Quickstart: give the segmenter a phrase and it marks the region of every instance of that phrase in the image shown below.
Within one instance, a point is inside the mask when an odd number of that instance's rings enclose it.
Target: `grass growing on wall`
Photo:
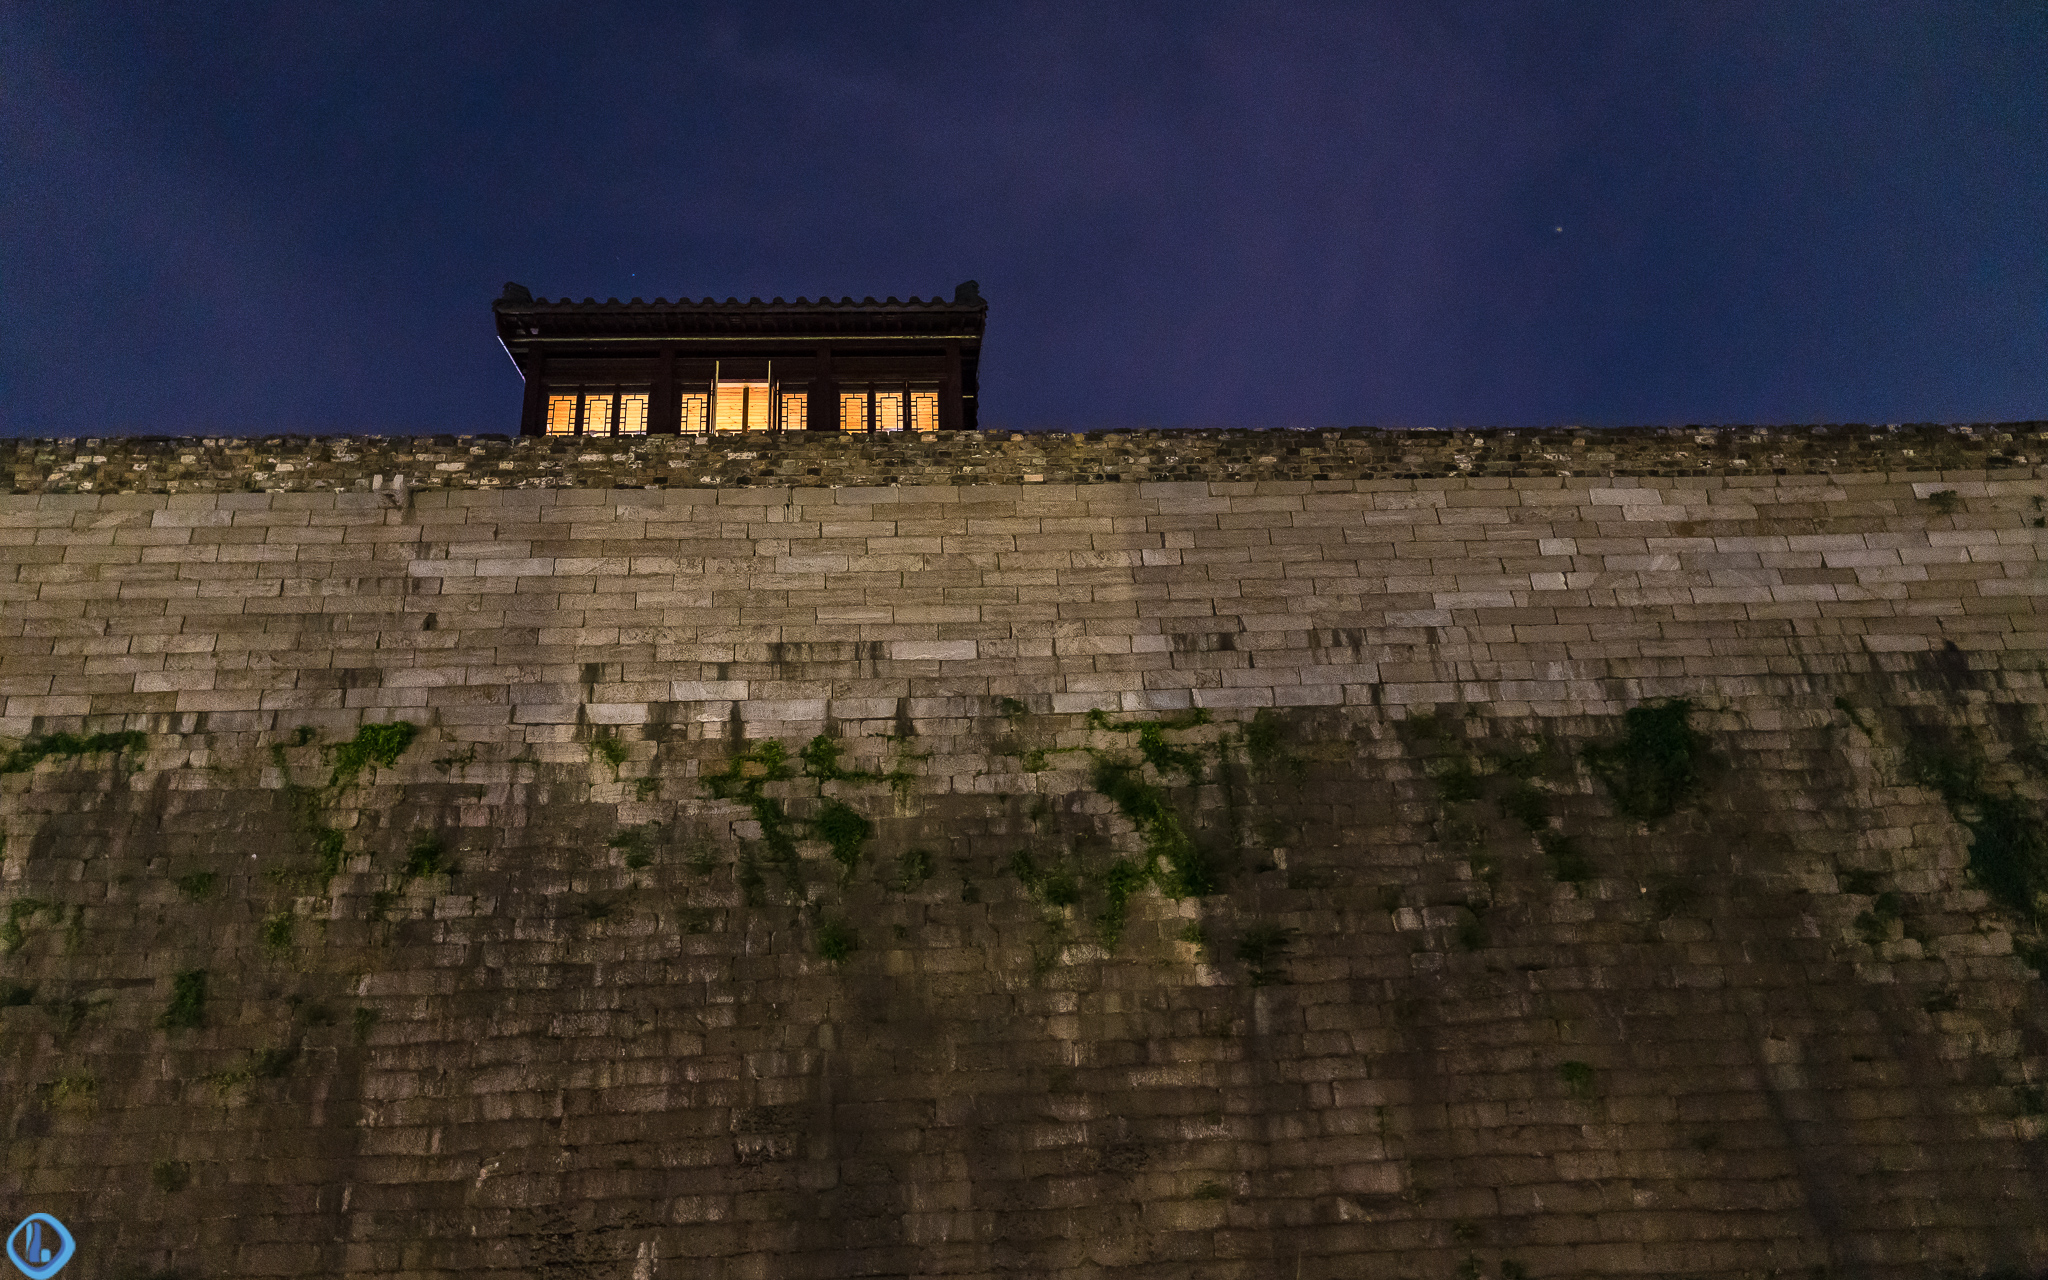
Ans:
[[[835,799],[828,799],[823,802],[817,817],[812,822],[813,829],[828,843],[831,856],[841,866],[843,876],[851,876],[858,866],[863,846],[874,834],[874,824],[849,806]]]
[[[1012,855],[1010,869],[1034,899],[1049,907],[1062,908],[1078,902],[1082,892],[1080,883],[1073,871],[1064,864],[1042,869],[1037,866],[1028,851],[1020,850]]]
[[[1580,756],[1608,792],[1620,814],[1653,826],[1693,798],[1701,784],[1701,769],[1708,755],[1708,739],[1688,724],[1694,704],[1684,699],[1676,699],[1629,708],[1623,715],[1624,737],[1619,742],[1586,745]]]
[[[1137,733],[1138,761],[1091,749],[1090,784],[1136,827],[1144,843],[1144,858],[1127,866],[1111,868],[1112,888],[1110,906],[1114,927],[1104,933],[1121,933],[1121,912],[1137,885],[1148,880],[1173,899],[1210,895],[1218,890],[1216,870],[1190,837],[1164,787],[1145,778],[1144,767],[1149,766],[1163,779],[1177,774],[1190,786],[1201,782],[1202,762],[1199,751],[1170,744],[1164,736],[1168,730],[1192,728],[1209,722],[1206,710],[1175,719],[1113,723],[1100,710],[1089,713],[1089,727],[1108,732]]]
[[[1974,743],[1955,744],[1944,735],[1923,729],[1907,734],[1905,756],[1908,771],[1915,781],[1940,795],[1956,821],[1970,831],[1969,870],[1973,879],[2004,907],[2037,926],[2048,922],[2048,837],[2033,803],[2007,791],[1994,791],[1985,784],[1985,761]]]
[[[1111,749],[1093,745],[1077,747],[1038,747],[1019,752],[1026,773],[1044,771],[1054,753],[1083,752],[1089,758],[1088,785],[1106,798],[1136,830],[1143,845],[1140,855],[1116,858],[1098,873],[1073,871],[1064,864],[1040,871],[1023,851],[1012,860],[1010,869],[1042,905],[1064,907],[1080,901],[1091,882],[1101,890],[1103,904],[1093,921],[1104,948],[1115,950],[1125,928],[1130,900],[1149,883],[1174,899],[1205,896],[1219,892],[1219,876],[1210,858],[1192,839],[1164,783],[1202,784],[1207,768],[1205,748],[1171,741],[1167,734],[1210,723],[1210,713],[1200,709],[1172,718],[1117,721],[1098,708],[1085,716],[1089,730],[1134,736],[1129,749]],[[1016,728],[1026,716],[1022,703],[1006,703],[1004,715]],[[1279,720],[1269,717],[1265,723],[1273,752],[1278,752]]]
[[[58,1108],[90,1111],[97,1107],[98,1079],[92,1073],[78,1072],[60,1076],[48,1086],[51,1104]]]
[[[771,738],[731,757],[724,771],[704,776],[703,783],[715,798],[736,801],[746,806],[759,826],[771,861],[782,871],[791,893],[797,891],[802,873],[796,841],[805,831],[825,842],[844,879],[856,872],[865,846],[875,833],[873,822],[837,798],[824,797],[816,817],[803,824],[791,818],[779,800],[766,794],[767,785],[794,777],[784,745]],[[798,754],[806,776],[816,779],[821,790],[827,781],[886,782],[896,786],[910,775],[896,771],[886,774],[844,769],[839,763],[842,746],[821,735],[811,740]],[[742,880],[741,886],[751,901],[759,885]],[[753,864],[743,857],[740,871],[744,878]]]
[[[4,918],[0,920],[0,944],[4,944],[4,951],[10,954],[19,949],[26,941],[23,924],[43,915],[55,917],[61,914],[62,908],[60,904],[39,898],[25,897],[9,902]]]
[[[1137,764],[1098,755],[1090,772],[1091,786],[1110,800],[1142,835],[1145,855],[1143,870],[1170,897],[1203,896],[1216,891],[1215,874],[1208,861],[1189,836],[1164,789],[1146,780]]]
[[[1903,770],[1908,780],[1938,794],[1954,820],[1969,833],[1968,874],[1998,905],[2038,931],[2048,928],[2048,835],[2036,804],[2011,790],[1988,782],[1989,766],[1981,746],[1968,729],[1958,730],[1941,723],[1914,723],[1910,716],[1901,733]],[[1874,944],[1889,937],[1889,925],[1901,916],[1895,893],[1883,895],[1854,921],[1860,936]],[[2021,936],[2013,938],[2013,952],[2035,971],[2048,978],[2048,941]],[[2013,763],[2039,775],[2041,747],[2023,728],[2012,754]],[[1879,894],[1875,873],[1852,870],[1842,873],[1843,888],[1852,894]],[[1846,697],[1836,697],[1835,705],[1861,733],[1877,742],[1875,727]]]
[[[1097,916],[1096,925],[1106,949],[1114,950],[1121,937],[1127,918],[1129,900],[1153,878],[1151,872],[1133,859],[1115,860],[1107,869],[1102,880],[1106,906]]]
[[[820,957],[833,964],[838,964],[849,958],[858,947],[858,935],[850,926],[839,920],[827,920],[817,930],[816,945]]]
[[[1435,783],[1440,801],[1446,805],[1467,803],[1477,800],[1482,793],[1482,783],[1471,757],[1462,753],[1453,753],[1437,757],[1426,769]]]
[[[607,847],[621,850],[625,867],[630,870],[643,870],[654,862],[654,847],[661,831],[661,824],[657,819],[642,826],[622,829],[607,841]]]
[[[823,734],[813,738],[798,754],[804,773],[820,782],[841,781],[860,783],[886,783],[899,795],[905,795],[914,782],[914,776],[899,765],[885,772],[845,768],[839,761],[845,747],[837,741]]]
[[[0,774],[26,772],[45,759],[73,758],[87,755],[142,750],[146,747],[147,737],[137,730],[78,735],[64,732],[28,738],[0,759]]]
[[[930,850],[920,847],[912,847],[899,856],[896,887],[904,891],[914,891],[935,874],[935,859]]]
[[[589,749],[592,760],[609,766],[614,781],[619,780],[621,767],[628,758],[628,745],[618,734],[600,734],[593,736]]]
[[[191,1183],[190,1165],[184,1161],[158,1160],[151,1165],[151,1183],[161,1192],[172,1194],[185,1190]]]
[[[344,835],[341,830],[326,825],[322,819],[323,799],[320,789],[287,780],[284,787],[295,833],[314,856],[320,877],[330,878],[339,873],[344,865]],[[273,753],[281,770],[285,767],[281,747],[276,747]]]
[[[799,864],[794,825],[780,801],[766,794],[766,785],[792,777],[786,751],[781,742],[769,739],[731,757],[722,773],[705,775],[703,783],[715,798],[739,802],[747,807],[759,826],[772,861],[785,871],[793,887],[796,883]]]
[[[203,1025],[205,1007],[208,996],[208,973],[203,968],[178,972],[174,977],[172,998],[159,1020],[159,1025],[166,1029],[195,1029]]]
[[[1247,758],[1254,772],[1263,777],[1284,776],[1298,788],[1305,784],[1307,761],[1286,742],[1284,718],[1270,708],[1261,707],[1244,727],[1243,738]]]
[[[339,787],[351,785],[366,766],[391,767],[417,736],[419,728],[407,720],[387,723],[363,725],[351,741],[328,745],[321,750],[334,764],[329,786]]]
[[[1559,1065],[1559,1077],[1573,1097],[1582,1100],[1591,1100],[1595,1095],[1595,1070],[1589,1063],[1573,1060]]]
[[[441,835],[431,831],[417,832],[408,845],[402,873],[406,880],[456,874],[458,869]]]
[[[261,939],[266,949],[279,952],[288,950],[293,942],[294,918],[289,909],[275,913],[264,921],[261,932]]]

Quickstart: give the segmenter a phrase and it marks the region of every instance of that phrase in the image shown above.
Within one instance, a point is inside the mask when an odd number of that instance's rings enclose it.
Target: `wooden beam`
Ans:
[[[527,366],[523,370],[526,378],[520,424],[520,436],[539,436],[544,434],[546,406],[545,377],[546,355],[536,347],[531,352]]]
[[[838,431],[840,427],[839,385],[833,373],[832,352],[829,346],[819,345],[815,351],[816,364],[808,388],[806,410],[806,429],[810,431]]]
[[[958,341],[950,341],[946,343],[939,398],[939,426],[941,430],[958,430],[964,427],[962,404],[961,349]]]
[[[650,434],[676,435],[680,433],[680,419],[678,389],[675,374],[675,347],[665,344],[661,349],[657,375],[653,390],[648,429]]]

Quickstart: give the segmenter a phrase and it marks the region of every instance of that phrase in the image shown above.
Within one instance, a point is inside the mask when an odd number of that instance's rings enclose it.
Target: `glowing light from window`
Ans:
[[[716,432],[765,431],[769,429],[770,400],[768,383],[764,381],[721,381],[716,384]]]
[[[626,393],[621,395],[619,407],[618,435],[644,435],[646,431],[650,397],[648,393]]]
[[[701,434],[705,432],[709,400],[708,393],[684,393],[680,398],[679,431],[689,434]]]
[[[868,395],[864,392],[846,392],[841,394],[841,405],[840,424],[842,431],[865,432],[869,430],[868,411]]]
[[[880,431],[901,431],[905,427],[903,396],[900,391],[877,391],[874,395],[875,417],[875,430]]]

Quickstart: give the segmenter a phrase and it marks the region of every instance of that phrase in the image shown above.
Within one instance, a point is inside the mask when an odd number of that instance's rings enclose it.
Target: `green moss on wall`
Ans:
[[[851,807],[835,799],[825,799],[812,823],[813,828],[828,845],[832,858],[841,866],[843,876],[852,876],[859,863],[863,847],[874,834],[874,824]]]
[[[337,787],[351,785],[366,766],[391,767],[417,736],[419,728],[408,721],[361,725],[355,737],[348,742],[332,744],[322,749],[334,766],[329,785]]]
[[[1924,725],[1907,733],[1904,759],[1912,780],[1940,795],[1956,821],[1970,831],[1969,870],[1973,879],[2002,906],[2035,925],[2048,924],[2048,838],[2036,805],[2012,792],[1987,784],[1985,758],[1974,740],[1958,738]]]
[[[23,926],[36,920],[40,916],[61,917],[62,904],[34,897],[22,897],[8,903],[4,919],[0,919],[0,944],[9,955],[25,944],[26,936]]]
[[[45,759],[74,758],[89,755],[143,750],[147,743],[146,735],[137,731],[120,731],[80,735],[63,732],[29,738],[0,758],[0,774],[26,772]]]
[[[771,860],[784,874],[788,888],[795,893],[802,875],[797,841],[805,831],[825,842],[844,879],[854,874],[875,831],[874,823],[842,800],[824,796],[815,817],[802,823],[790,817],[780,800],[767,794],[767,785],[793,777],[786,749],[779,741],[766,740],[730,757],[723,772],[704,776],[703,783],[714,797],[743,803],[758,823]],[[820,790],[829,781],[897,783],[910,775],[897,772],[885,774],[845,769],[838,763],[843,747],[823,735],[812,739],[798,754],[806,775],[817,780]],[[742,859],[742,889],[746,889],[747,862]]]
[[[1709,753],[1708,740],[1688,724],[1694,704],[1684,699],[1676,699],[1629,708],[1623,715],[1624,736],[1619,742],[1585,745],[1580,756],[1607,791],[1620,814],[1653,826],[1694,798],[1701,784],[1701,769]]]
[[[178,972],[174,977],[172,997],[165,1011],[159,1018],[159,1025],[166,1029],[195,1029],[203,1025],[205,1009],[208,997],[208,972],[202,968]]]

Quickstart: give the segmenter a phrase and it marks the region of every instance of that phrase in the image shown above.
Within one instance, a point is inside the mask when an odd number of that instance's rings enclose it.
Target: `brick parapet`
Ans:
[[[0,484],[11,493],[154,493],[352,491],[404,474],[410,488],[489,489],[556,488],[1047,484],[1167,481],[1394,481],[1461,476],[1494,479],[1815,475],[1882,473],[1934,476],[2040,466],[2048,457],[2048,422],[1951,426],[1723,427],[1444,431],[1353,429],[1312,431],[1170,430],[1076,434],[987,432],[853,437],[809,434],[647,438],[598,442],[477,436],[194,437],[0,441]]]

